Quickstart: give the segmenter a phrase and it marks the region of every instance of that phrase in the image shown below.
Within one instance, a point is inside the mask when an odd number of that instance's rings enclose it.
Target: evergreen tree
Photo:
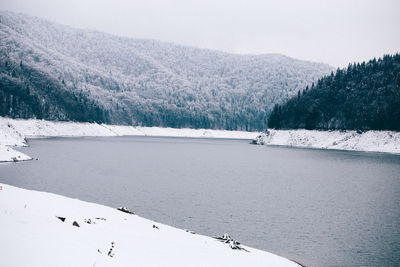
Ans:
[[[339,69],[333,74],[320,79],[316,85],[312,84],[311,89],[306,88],[301,95],[290,99],[282,105],[275,106],[269,117],[268,127],[278,129],[300,129],[298,128],[329,130],[333,129],[374,130],[393,130],[400,131],[400,54],[386,55],[378,60],[374,58],[368,62],[350,64],[346,69]]]

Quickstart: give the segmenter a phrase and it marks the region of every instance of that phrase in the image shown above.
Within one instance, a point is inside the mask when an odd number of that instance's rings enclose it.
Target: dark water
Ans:
[[[115,207],[125,205],[140,215],[157,221],[211,236],[227,233],[245,244],[281,255],[310,266],[400,266],[400,156],[385,154],[299,149],[248,145],[248,141],[136,137],[116,137],[112,138],[61,138],[29,141],[31,147],[20,150],[40,160],[21,163],[0,164],[0,182],[26,188],[47,191]]]

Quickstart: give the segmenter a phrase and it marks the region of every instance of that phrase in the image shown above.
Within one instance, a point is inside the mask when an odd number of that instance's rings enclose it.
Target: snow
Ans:
[[[31,160],[32,158],[18,151],[12,149],[6,146],[0,146],[0,162],[17,161]]]
[[[324,149],[331,149],[346,150],[359,151],[382,152],[400,154],[400,132],[388,131],[370,131],[359,133],[355,131],[328,131],[306,130],[278,130],[269,129],[265,133],[261,133],[254,141],[255,143],[269,145],[278,145],[285,146],[304,147]]]
[[[182,137],[205,138],[215,138],[238,139],[252,139],[259,133],[255,132],[233,131],[222,130],[202,129],[187,129],[189,128],[183,129],[169,128],[151,127],[138,127],[136,128],[147,136],[159,136]]]
[[[26,146],[25,138],[56,137],[72,137],[95,136],[154,136],[210,138],[246,139],[250,140],[256,137],[258,133],[256,132],[232,131],[204,129],[181,129],[153,127],[141,127],[114,125],[109,125],[93,123],[64,122],[56,121],[50,121],[30,119],[28,120],[0,117],[0,161],[13,161],[28,160],[32,158],[20,152],[14,150],[9,146]]]
[[[149,220],[108,207],[65,197],[49,193],[25,190],[4,184],[0,184],[0,228],[1,266],[77,266],[189,266],[300,266],[295,263],[279,256],[242,245],[245,250],[231,249],[228,243],[221,242],[213,238],[191,233]]]

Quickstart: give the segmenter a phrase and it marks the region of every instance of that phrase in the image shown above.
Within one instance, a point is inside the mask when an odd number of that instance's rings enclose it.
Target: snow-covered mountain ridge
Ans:
[[[100,121],[115,124],[173,127],[208,128],[243,130],[265,130],[267,116],[274,104],[281,102],[332,71],[333,68],[325,64],[303,61],[276,54],[256,55],[239,55],[210,50],[182,46],[151,40],[126,38],[94,31],[76,29],[33,17],[0,10],[0,81],[4,91],[0,93],[0,102],[4,103],[0,115],[22,118],[66,119],[84,121]]]

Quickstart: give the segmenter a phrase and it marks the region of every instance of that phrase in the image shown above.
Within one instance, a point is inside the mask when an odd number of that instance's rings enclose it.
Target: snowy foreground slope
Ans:
[[[0,228],[1,266],[38,266],[42,267],[53,266],[164,266],[300,266],[292,261],[273,254],[240,245],[246,250],[231,249],[228,244],[213,238],[199,235],[158,223],[108,207],[48,193],[27,190],[14,187],[4,184],[0,184]]]
[[[326,149],[333,149],[359,151],[383,152],[400,154],[400,132],[388,131],[369,131],[361,133],[357,133],[356,131],[327,131],[305,130],[274,130],[270,129],[265,132],[260,134],[257,138],[253,140],[253,143],[265,145],[276,145],[300,147],[304,147]]]
[[[93,123],[62,122],[54,121],[36,120],[32,119],[28,120],[22,120],[0,117],[0,162],[9,161],[13,161],[28,160],[32,158],[9,147],[11,146],[26,146],[25,138],[52,137],[62,136],[67,137],[94,136],[158,136],[181,137],[212,138],[251,139],[256,138],[258,132],[231,131],[202,129],[181,129],[153,127],[139,127],[127,126],[109,125]]]

